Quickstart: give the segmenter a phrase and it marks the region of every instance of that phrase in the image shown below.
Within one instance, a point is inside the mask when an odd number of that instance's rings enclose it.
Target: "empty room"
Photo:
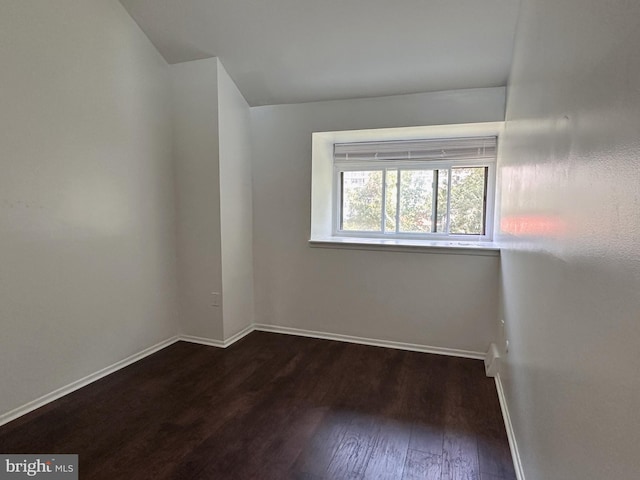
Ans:
[[[259,480],[421,479],[426,480],[636,480],[640,467],[640,2],[625,0],[325,0],[0,0],[0,478]]]

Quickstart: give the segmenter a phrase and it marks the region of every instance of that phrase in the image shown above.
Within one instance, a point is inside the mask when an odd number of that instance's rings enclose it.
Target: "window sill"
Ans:
[[[500,256],[500,247],[494,242],[442,241],[438,241],[407,239],[386,239],[351,237],[314,237],[309,240],[309,246],[316,248],[345,249],[403,252],[460,255],[491,256]]]

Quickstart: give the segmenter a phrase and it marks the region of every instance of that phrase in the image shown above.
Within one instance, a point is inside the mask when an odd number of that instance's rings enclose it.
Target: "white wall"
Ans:
[[[311,134],[315,131],[324,131],[504,120],[504,88],[443,92],[404,96],[251,108],[253,145],[254,277],[256,322],[372,338],[475,351],[485,351],[496,335],[497,293],[499,262],[498,257],[318,249],[309,247],[311,179]]]
[[[221,228],[223,315],[224,338],[227,339],[253,323],[253,256],[251,147],[249,106],[225,70],[223,65],[218,61],[218,100],[220,187],[220,208]]]
[[[640,235],[640,58],[638,54],[640,3],[621,0],[524,0],[508,100],[506,136],[502,146],[502,223],[508,245],[502,256],[504,310],[510,347],[502,377],[527,480],[567,480],[636,479],[640,470]]]
[[[174,209],[168,66],[116,0],[3,0],[0,9],[0,215],[0,415],[168,338],[177,333],[176,310]]]
[[[218,127],[218,59],[212,58],[178,64],[170,66],[173,90],[173,146],[175,167],[177,199],[177,227],[181,333],[216,340],[223,340],[222,308],[213,306],[212,292],[222,292],[222,282],[220,210],[220,189]]]

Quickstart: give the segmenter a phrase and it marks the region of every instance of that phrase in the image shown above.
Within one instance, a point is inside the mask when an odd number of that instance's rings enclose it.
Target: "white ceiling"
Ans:
[[[519,0],[119,0],[170,64],[215,56],[219,58],[251,106],[334,99],[378,96],[466,88],[504,86],[509,73]]]

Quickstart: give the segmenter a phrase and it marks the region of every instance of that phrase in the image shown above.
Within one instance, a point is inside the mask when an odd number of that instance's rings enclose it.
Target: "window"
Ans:
[[[498,255],[499,247],[492,242],[495,201],[497,139],[502,132],[503,122],[474,123],[357,130],[316,132],[312,133],[312,150],[310,246],[324,248],[384,250],[473,255]]]
[[[491,225],[497,140],[496,136],[479,136],[416,140],[340,143],[333,143],[333,235],[384,238],[460,239],[491,240]]]

